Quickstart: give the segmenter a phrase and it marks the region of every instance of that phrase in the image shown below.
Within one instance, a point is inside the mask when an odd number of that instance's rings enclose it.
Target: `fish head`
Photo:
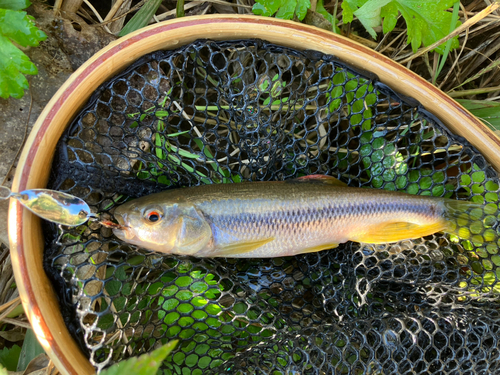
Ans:
[[[194,255],[199,251],[206,248],[212,240],[212,230],[203,214],[192,205],[180,202],[160,203],[154,199],[144,199],[140,198],[121,205],[115,210],[114,215],[121,227],[113,228],[113,234],[125,242],[147,249],[169,254]]]

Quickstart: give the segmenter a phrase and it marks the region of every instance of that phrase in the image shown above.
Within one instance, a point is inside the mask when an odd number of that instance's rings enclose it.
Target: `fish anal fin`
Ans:
[[[243,254],[251,252],[268,243],[274,240],[274,237],[255,241],[251,241],[243,242],[245,241],[237,242],[221,247],[217,248],[216,252],[211,256],[220,257],[229,257]]]
[[[319,183],[323,183],[332,185],[336,186],[347,187],[347,186],[348,185],[334,177],[326,175],[322,175],[316,174],[318,175],[311,175],[299,177],[290,181],[299,182]]]
[[[324,244],[300,250],[301,251],[294,252],[294,255],[310,253],[318,252],[323,250],[332,249],[338,247],[339,245],[335,243],[330,243],[332,244]]]
[[[375,244],[382,244],[391,242],[395,242],[407,239],[413,239],[423,237],[447,229],[447,224],[445,220],[435,223],[424,225],[406,222],[393,222],[370,226],[365,232],[349,238],[354,241]]]

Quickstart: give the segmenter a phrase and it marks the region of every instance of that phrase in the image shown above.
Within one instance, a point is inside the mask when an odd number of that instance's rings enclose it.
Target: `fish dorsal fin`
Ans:
[[[368,227],[366,231],[365,231],[349,239],[354,241],[375,244],[380,244],[398,241],[408,239],[413,239],[423,237],[447,229],[447,222],[443,220],[436,223],[426,225],[422,225],[406,222],[398,222],[382,223]]]
[[[248,253],[255,250],[264,245],[274,240],[274,238],[272,237],[266,239],[254,241],[243,241],[237,242],[218,248],[216,252],[213,256],[218,257],[230,257],[243,254]]]
[[[328,184],[341,187],[348,187],[346,186],[348,185],[334,177],[326,175],[321,175],[317,174],[315,175],[311,175],[299,177],[291,181],[296,182],[321,183]]]

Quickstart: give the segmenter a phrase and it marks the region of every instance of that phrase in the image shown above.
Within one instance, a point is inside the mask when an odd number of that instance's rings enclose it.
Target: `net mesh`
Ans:
[[[348,243],[330,251],[276,259],[200,259],[157,254],[118,241],[107,228],[91,222],[76,228],[62,228],[46,223],[45,268],[57,291],[66,325],[98,371],[122,359],[144,353],[176,338],[181,342],[162,365],[163,374],[407,374],[483,374],[500,372],[499,259],[497,244],[481,245],[475,236],[497,234],[498,175],[481,154],[464,139],[453,134],[414,100],[397,94],[371,74],[354,70],[332,57],[312,51],[298,51],[256,40],[218,42],[198,41],[174,51],[158,51],[143,58],[99,88],[61,137],[53,164],[49,186],[86,199],[93,211],[111,215],[114,207],[125,200],[174,187],[259,180],[282,180],[315,173],[332,175],[353,186],[405,191],[414,194],[441,196],[484,203],[481,224],[468,227],[470,240],[460,240],[452,235],[437,234],[420,239],[385,245]]]

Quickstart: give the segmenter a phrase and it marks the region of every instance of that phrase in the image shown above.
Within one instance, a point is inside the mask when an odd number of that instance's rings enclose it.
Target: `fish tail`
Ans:
[[[449,233],[454,234],[460,238],[478,244],[491,243],[496,242],[499,238],[498,234],[493,228],[496,223],[487,223],[485,219],[486,214],[484,205],[465,201],[446,199],[444,202],[445,211],[444,212],[444,217],[446,221],[446,228],[442,231]]]

